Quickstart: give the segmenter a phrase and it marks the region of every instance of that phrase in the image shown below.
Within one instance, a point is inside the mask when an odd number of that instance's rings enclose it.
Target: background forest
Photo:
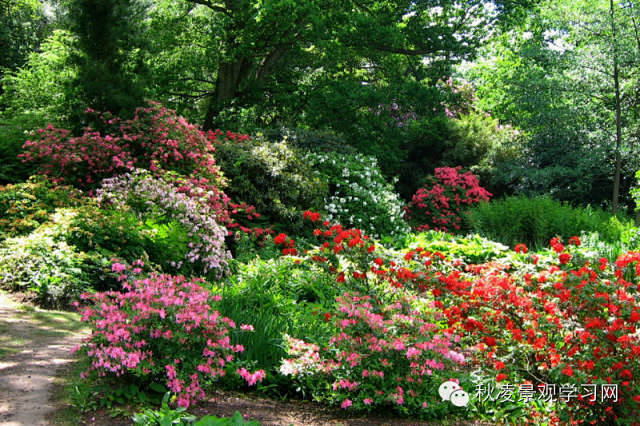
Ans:
[[[88,107],[127,118],[148,99],[160,102],[207,130],[219,128],[279,140],[285,136],[305,146],[341,146],[376,157],[386,177],[398,177],[397,190],[407,200],[437,166],[462,166],[479,175],[482,183],[495,194],[544,194],[573,203],[631,208],[629,192],[637,165],[638,116],[640,105],[637,59],[640,52],[638,6],[633,2],[581,1],[554,2],[534,1],[264,1],[138,1],[130,0],[41,2],[34,0],[2,0],[0,42],[2,47],[0,117],[1,182],[21,181],[33,172],[15,158],[31,130],[51,124],[78,132],[92,121],[83,112]]]

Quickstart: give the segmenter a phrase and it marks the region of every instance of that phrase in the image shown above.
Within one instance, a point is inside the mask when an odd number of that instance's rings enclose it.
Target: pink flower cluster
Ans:
[[[200,286],[201,280],[188,280],[181,276],[153,275],[147,278],[123,284],[124,292],[108,292],[82,295],[84,299],[93,304],[81,310],[83,320],[91,324],[93,331],[82,347],[91,362],[90,368],[83,373],[83,377],[96,374],[100,376],[113,375],[118,376],[127,375],[136,377],[144,384],[164,378],[168,388],[178,395],[178,404],[187,407],[196,400],[204,398],[203,384],[225,375],[225,367],[234,361],[234,354],[245,349],[240,345],[231,345],[228,331],[236,326],[231,319],[223,317],[213,308],[221,298]],[[251,373],[243,369],[239,373],[251,386],[265,378],[264,370]],[[121,264],[115,264],[115,269],[121,270]]]
[[[284,360],[280,368],[281,373],[300,378],[306,375],[313,374],[326,381],[315,389],[323,397],[338,403],[345,409],[353,405],[360,409],[392,403],[398,405],[409,404],[420,407],[424,397],[432,392],[432,381],[429,377],[448,366],[465,364],[465,357],[454,349],[454,344],[459,338],[447,333],[442,333],[435,323],[439,314],[422,306],[416,297],[402,295],[395,303],[385,303],[379,299],[346,292],[342,297],[337,298],[337,309],[332,317],[335,332],[327,347],[323,348],[296,339],[288,338],[287,353],[294,358]]]
[[[100,182],[103,178],[113,176],[136,167],[148,169],[155,172],[161,169],[174,171],[184,175],[197,175],[211,180],[219,187],[223,184],[222,177],[213,157],[214,145],[218,136],[222,135],[221,131],[205,133],[172,111],[155,102],[149,102],[149,106],[136,109],[134,118],[124,121],[107,113],[97,113],[89,108],[85,113],[97,115],[105,131],[101,133],[91,128],[86,128],[81,136],[71,138],[69,130],[55,128],[51,125],[38,131],[38,139],[27,141],[23,147],[25,151],[21,156],[24,161],[37,162],[41,167],[43,173],[53,176],[56,180],[75,184],[82,187],[92,186]],[[245,136],[228,133],[224,139],[237,139]]]

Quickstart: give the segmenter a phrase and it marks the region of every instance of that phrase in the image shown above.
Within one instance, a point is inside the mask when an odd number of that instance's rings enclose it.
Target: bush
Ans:
[[[149,270],[172,272],[178,269],[171,265],[185,258],[189,251],[187,230],[178,222],[159,223],[149,218],[142,220],[130,208],[99,208],[93,202],[78,209],[64,235],[67,243],[86,253],[99,262],[85,266],[92,276],[92,288],[99,291],[112,290],[121,290],[121,284],[111,269],[112,258],[123,262],[130,263],[138,259],[144,259]]]
[[[616,218],[601,210],[590,207],[573,207],[567,203],[554,200],[547,196],[541,196],[529,198],[522,196],[512,196],[501,200],[497,200],[477,206],[470,210],[468,216],[474,231],[492,240],[513,246],[519,243],[524,243],[532,247],[544,247],[552,237],[557,236],[569,237],[573,235],[579,235],[584,232],[597,232],[601,240],[611,242],[620,240],[627,229],[634,225],[629,220]]]
[[[37,139],[25,141],[24,147],[25,151],[21,156],[26,161],[38,164],[42,172],[53,177],[55,181],[70,183],[82,187],[95,187],[102,179],[120,174],[138,168],[144,168],[154,172],[158,170],[174,171],[187,176],[194,174],[199,178],[205,178],[213,181],[219,189],[223,183],[213,156],[213,143],[219,133],[204,133],[171,110],[165,108],[156,103],[151,102],[147,108],[137,108],[133,119],[124,121],[107,113],[99,114],[89,109],[86,114],[97,114],[105,129],[102,133],[86,127],[81,137],[73,137],[69,130],[55,128],[52,124],[37,131]]]
[[[170,259],[170,265],[179,271],[197,275],[213,272],[216,277],[220,277],[227,269],[230,255],[225,246],[226,229],[216,221],[216,216],[210,211],[208,204],[200,203],[197,199],[179,192],[174,186],[162,179],[154,177],[150,172],[139,169],[120,176],[104,180],[97,192],[97,200],[102,205],[117,209],[130,208],[144,220],[149,220],[164,226],[167,232],[177,231],[174,235],[177,248],[187,243],[188,249],[181,259]],[[180,234],[180,230],[186,231],[186,236]],[[170,253],[177,253],[174,249]]]
[[[0,244],[0,287],[12,291],[34,292],[37,302],[43,305],[59,307],[67,305],[70,301],[76,298],[83,292],[91,288],[93,277],[86,272],[85,265],[92,263],[92,258],[87,254],[78,250],[74,246],[67,244],[63,237],[64,230],[68,228],[75,212],[68,209],[62,209],[52,215],[52,221],[41,226],[37,230],[26,236],[9,238]]]
[[[303,151],[326,152],[336,152],[344,154],[356,154],[357,150],[348,144],[344,138],[336,133],[328,130],[313,130],[300,128],[294,129],[281,128],[277,129],[265,129],[258,135],[263,135],[265,139],[274,142],[284,141],[291,146],[293,146]]]
[[[304,336],[315,342],[321,340],[324,334],[328,336],[328,331],[323,331],[323,314],[327,312],[339,290],[335,286],[335,278],[307,262],[301,263],[290,257],[286,256],[266,261],[257,259],[241,267],[237,274],[231,277],[222,290],[222,296],[225,303],[221,307],[221,313],[240,323],[249,323],[255,326],[255,333],[232,335],[232,342],[243,345],[247,350],[239,355],[240,359],[268,372],[276,373],[284,354],[284,334]],[[277,376],[270,376],[270,382]]]
[[[465,357],[455,349],[457,338],[441,330],[437,323],[441,316],[416,298],[402,298],[389,304],[372,297],[346,293],[340,297],[331,318],[335,333],[325,346],[312,345],[298,339],[288,338],[288,352],[293,358],[284,360],[281,369],[282,374],[292,375],[310,388],[314,396],[346,409],[352,408],[359,411],[387,407],[400,413],[421,417],[441,418],[447,411],[456,409],[442,403],[434,389],[438,387],[457,365],[464,364]]]
[[[225,369],[233,369],[234,353],[242,352],[244,347],[230,344],[229,332],[237,327],[230,318],[222,317],[215,307],[220,298],[202,287],[199,280],[190,281],[181,276],[153,275],[145,279],[136,279],[122,285],[127,290],[122,293],[112,292],[92,294],[84,297],[95,305],[82,309],[83,319],[92,325],[92,333],[81,349],[91,361],[90,367],[83,373],[83,377],[108,375],[123,380],[135,378],[140,384],[148,386],[155,382],[164,382],[169,390],[178,395],[178,406],[186,407],[206,396],[203,387],[227,373]],[[249,373],[245,368],[240,368],[235,371],[251,385],[264,379],[264,371]],[[114,269],[126,274],[126,265],[115,263]],[[251,326],[243,324],[240,328],[250,330]]]
[[[305,158],[318,175],[329,184],[329,197],[325,199],[324,208],[328,213],[327,220],[348,226],[357,227],[376,237],[389,236],[396,236],[406,234],[409,230],[403,219],[403,212],[401,200],[394,190],[392,184],[388,183],[378,167],[376,158],[358,154],[352,155],[330,152],[328,153],[308,153]]]
[[[271,224],[278,230],[289,231],[299,230],[301,226],[301,215],[304,210],[317,208],[321,206],[327,190],[325,183],[312,173],[312,169],[305,162],[300,152],[285,142],[270,143],[261,139],[250,141],[225,141],[216,145],[216,155],[223,173],[231,182],[226,192],[232,199],[252,204],[262,216],[262,221]]]
[[[459,173],[460,168],[443,167],[436,168],[434,176],[427,177],[427,183],[415,193],[407,207],[407,218],[412,227],[418,231],[432,230],[447,232],[459,232],[467,228],[464,212],[468,207],[489,200],[491,194],[479,185],[478,178],[469,172]]]
[[[27,182],[16,184],[10,184],[0,187],[0,239],[24,234],[33,230],[43,223],[47,221],[56,208],[77,206],[81,204],[81,193],[77,190],[67,186],[56,186],[43,176],[33,176]]]
[[[488,262],[504,256],[509,247],[502,244],[483,238],[478,235],[464,237],[456,236],[446,233],[435,231],[428,231],[428,232],[417,234],[411,234],[406,238],[404,247],[411,249],[419,247],[431,252],[439,252],[445,254],[450,258],[460,259],[466,263],[471,264],[479,264]]]
[[[508,176],[504,175],[506,165],[514,163],[520,158],[522,151],[521,132],[507,125],[501,125],[498,120],[485,113],[471,112],[467,114],[462,114],[452,120],[453,131],[450,137],[446,142],[442,157],[441,164],[459,164],[473,173],[493,193],[506,191],[508,184],[512,183]]]

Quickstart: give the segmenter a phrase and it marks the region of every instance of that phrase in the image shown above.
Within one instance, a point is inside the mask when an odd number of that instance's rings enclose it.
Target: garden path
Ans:
[[[80,342],[84,331],[78,327],[77,314],[45,311],[19,304],[6,294],[0,291],[0,426],[36,426],[50,424],[50,417],[56,407],[51,397],[56,376],[60,368],[72,361],[71,349]]]

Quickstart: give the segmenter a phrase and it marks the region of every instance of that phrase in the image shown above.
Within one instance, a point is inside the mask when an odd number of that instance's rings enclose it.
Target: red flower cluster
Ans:
[[[453,232],[461,230],[464,224],[462,213],[465,208],[483,201],[488,201],[492,195],[479,185],[478,178],[469,172],[459,174],[460,168],[443,167],[435,169],[435,176],[428,176],[426,185],[418,190],[413,196],[411,201],[406,208],[407,218],[414,228],[419,231],[434,229],[446,232]]]
[[[297,249],[294,247],[295,243],[294,239],[289,237],[283,233],[279,233],[273,240],[276,245],[286,246],[282,250],[282,255],[297,255]]]

